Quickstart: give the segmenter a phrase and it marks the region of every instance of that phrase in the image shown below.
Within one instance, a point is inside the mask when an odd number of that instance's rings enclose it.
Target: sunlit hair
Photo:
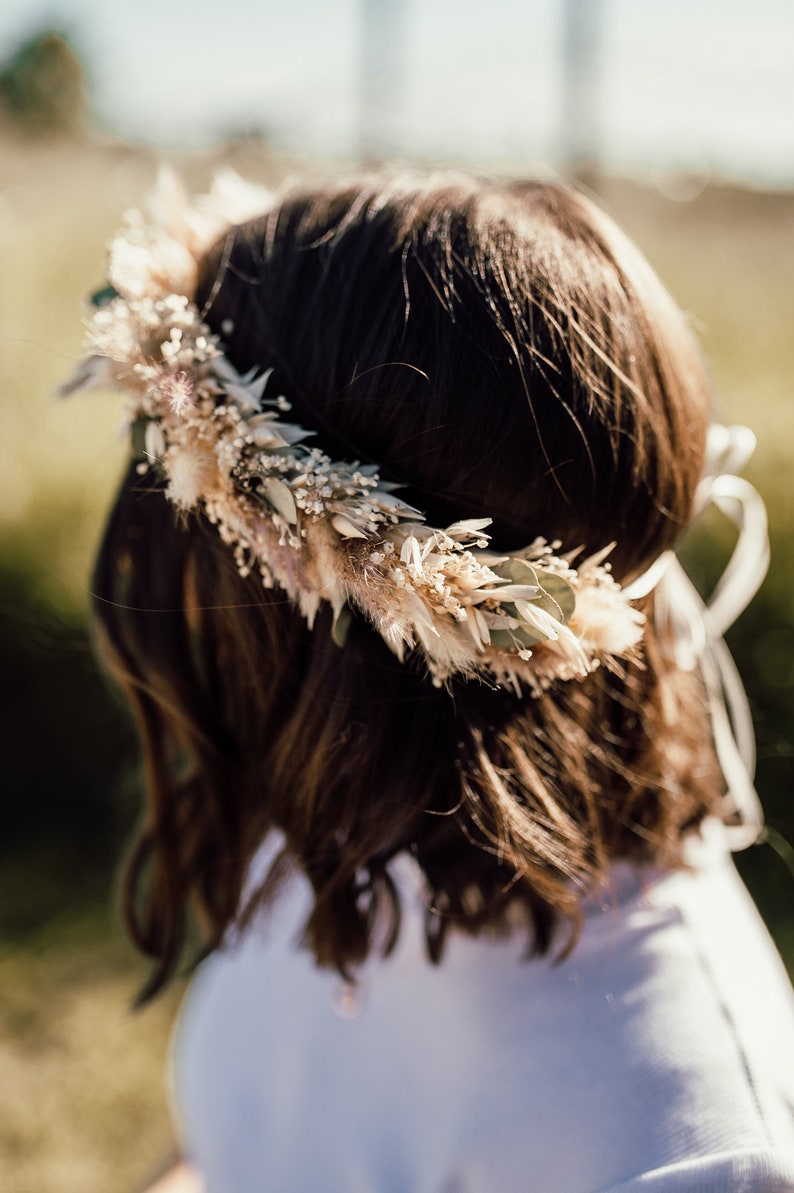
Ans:
[[[137,715],[146,757],[148,806],[123,884],[127,920],[135,941],[155,962],[149,993],[169,978],[181,954],[189,908],[196,908],[212,948],[232,921],[271,899],[294,867],[305,872],[315,895],[304,938],[320,963],[350,973],[375,945],[389,949],[399,930],[399,901],[387,865],[400,850],[412,853],[426,878],[428,953],[438,960],[450,929],[499,931],[523,917],[535,953],[572,944],[581,897],[619,856],[677,864],[684,834],[717,806],[722,791],[697,676],[679,671],[649,622],[641,663],[523,697],[476,682],[433,688],[416,657],[401,665],[364,621],[355,617],[343,649],[332,642],[328,610],[311,631],[281,593],[239,575],[232,554],[202,517],[177,515],[155,472],[141,478],[132,465],[110,519],[93,583],[98,641]],[[710,401],[708,380],[682,316],[637,251],[590,201],[558,184],[488,182],[445,176],[384,176],[287,192],[269,213],[227,233],[202,262],[197,300],[238,371],[274,366],[273,383],[331,458],[373,462],[434,525],[488,515],[496,550],[518,549],[539,536],[593,553],[614,540],[613,565],[618,580],[632,579],[674,542],[687,522],[701,469]],[[240,903],[248,862],[270,830],[279,830],[286,844],[252,902]]]

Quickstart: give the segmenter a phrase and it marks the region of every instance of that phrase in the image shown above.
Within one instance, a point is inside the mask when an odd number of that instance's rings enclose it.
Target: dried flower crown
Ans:
[[[97,295],[88,335],[89,353],[62,392],[112,385],[128,393],[128,418],[141,451],[142,471],[154,465],[163,471],[167,496],[179,509],[202,511],[232,550],[242,575],[258,570],[265,585],[283,588],[311,626],[322,601],[333,608],[335,641],[342,643],[351,608],[361,611],[398,657],[418,646],[437,686],[456,674],[484,676],[497,684],[538,693],[555,680],[581,679],[602,663],[635,656],[644,621],[610,574],[606,550],[572,564],[581,551],[558,556],[559,544],[539,540],[510,557],[487,551],[489,518],[462,520],[442,530],[425,525],[424,516],[401,500],[374,465],[332,461],[319,447],[306,444],[314,433],[282,418],[291,408],[284,397],[268,395],[269,372],[240,375],[224,354],[222,340],[208,329],[192,299],[199,257],[224,229],[269,208],[271,196],[229,174],[219,177],[211,194],[191,208],[175,177],[163,176],[146,218],[134,211],[110,247],[109,286]]]

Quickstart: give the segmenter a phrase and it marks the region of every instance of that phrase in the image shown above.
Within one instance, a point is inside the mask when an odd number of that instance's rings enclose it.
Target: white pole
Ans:
[[[599,92],[599,56],[603,19],[603,0],[565,0],[563,18],[562,57],[562,80],[560,150],[563,167],[574,175],[584,176],[596,173],[598,156]]]
[[[405,0],[361,0],[361,55],[360,140],[361,154],[364,159],[382,158],[399,150],[399,127],[402,103],[405,56]]]

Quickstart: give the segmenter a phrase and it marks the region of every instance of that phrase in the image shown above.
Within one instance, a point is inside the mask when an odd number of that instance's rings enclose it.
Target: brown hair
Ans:
[[[649,619],[642,664],[554,686],[539,699],[465,682],[436,691],[414,657],[402,666],[364,621],[355,617],[343,650],[332,643],[327,613],[310,629],[282,595],[238,574],[232,555],[203,517],[178,518],[155,477],[140,478],[132,466],[109,522],[94,581],[99,643],[137,713],[147,762],[148,812],[124,879],[126,914],[133,938],[155,962],[150,992],[167,980],[180,956],[189,905],[199,906],[211,948],[238,914],[246,865],[269,830],[281,830],[285,846],[253,903],[268,902],[292,866],[308,875],[315,897],[304,935],[319,963],[348,972],[378,941],[388,949],[399,928],[399,900],[386,867],[395,854],[408,849],[423,871],[428,890],[427,937],[430,955],[439,959],[448,928],[500,930],[522,912],[536,953],[549,950],[560,921],[575,928],[579,898],[617,856],[677,863],[682,835],[716,805],[721,791],[697,678],[674,667]],[[681,315],[637,251],[589,200],[549,182],[501,184],[458,177],[381,177],[292,191],[262,217],[229,231],[201,263],[197,300],[239,371],[274,367],[273,384],[331,457],[373,462],[434,525],[489,515],[496,549],[516,549],[540,535],[590,552],[617,541],[612,558],[617,578],[632,578],[672,543],[688,520],[701,466],[711,397],[701,361]]]

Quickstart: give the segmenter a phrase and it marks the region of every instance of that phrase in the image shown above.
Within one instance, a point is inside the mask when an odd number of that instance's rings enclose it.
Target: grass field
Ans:
[[[100,393],[58,404],[52,395],[80,354],[79,299],[102,281],[104,245],[124,207],[141,201],[158,164],[150,152],[116,144],[29,146],[11,143],[0,147],[0,244],[3,260],[0,300],[0,555],[8,572],[22,579],[9,641],[20,634],[29,675],[46,675],[54,657],[36,611],[79,628],[85,610],[90,557],[127,448],[117,439],[118,405]],[[3,898],[27,903],[0,916],[0,1185],[4,1193],[133,1193],[172,1145],[163,1074],[168,1036],[179,990],[141,1013],[130,1013],[130,1002],[144,972],[123,942],[111,911],[111,883],[103,877],[87,897],[78,875],[61,880],[55,839],[52,865],[30,861],[21,828],[14,861],[23,878],[2,886]],[[654,190],[622,181],[603,185],[605,203],[645,250],[699,330],[727,417],[752,424],[759,437],[759,452],[749,472],[767,499],[778,553],[753,634],[742,656],[754,677],[763,773],[770,785],[788,793],[793,773],[789,710],[794,713],[794,577],[787,546],[794,531],[794,401],[794,292],[791,285],[794,197],[712,187],[689,202],[673,202]],[[31,682],[19,695],[21,736],[7,747],[24,768],[55,739],[55,720],[67,714]],[[757,867],[780,945],[794,959],[794,883],[772,855],[763,853]],[[224,156],[242,172],[270,182],[302,164],[277,160],[243,145]],[[91,717],[52,768],[75,768],[102,743]],[[177,162],[193,185],[205,184],[219,158],[207,155]],[[40,797],[19,781],[18,823],[36,825],[28,803]],[[84,811],[77,795],[63,818],[80,824]],[[48,832],[52,807],[43,796],[40,834]],[[782,832],[792,825],[791,812],[774,812]]]
[[[78,921],[52,928],[39,946],[3,950],[0,954],[0,1187],[11,1193],[66,1193],[132,1191],[143,1186],[173,1147],[173,1135],[166,1098],[165,1059],[178,990],[142,1012],[131,1013],[131,1001],[142,976],[141,967],[120,944],[117,930],[106,923]]]

